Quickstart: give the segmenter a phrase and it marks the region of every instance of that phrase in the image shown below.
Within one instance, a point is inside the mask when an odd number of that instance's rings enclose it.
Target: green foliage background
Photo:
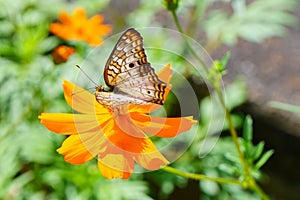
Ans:
[[[72,112],[64,100],[61,85],[63,78],[73,81],[78,73],[74,66],[82,61],[86,55],[80,51],[76,54],[66,63],[55,65],[50,55],[51,51],[63,41],[49,33],[49,25],[56,20],[59,12],[65,10],[72,12],[74,8],[80,6],[85,8],[88,14],[92,15],[103,12],[107,20],[116,31],[122,31],[129,27],[147,27],[152,26],[174,28],[171,16],[167,11],[162,0],[129,2],[124,13],[115,14],[117,2],[90,0],[71,1],[51,0],[46,1],[32,0],[25,1],[21,0],[10,1],[0,0],[0,148],[0,199],[155,199],[167,199],[172,193],[176,187],[184,188],[188,184],[188,180],[163,171],[159,171],[142,174],[135,174],[127,181],[104,179],[99,172],[95,160],[80,166],[74,166],[66,163],[56,150],[61,144],[65,137],[50,132],[41,125],[37,117],[42,112]],[[260,42],[273,36],[283,36],[287,25],[295,24],[295,19],[289,12],[296,6],[296,0],[257,0],[248,5],[244,0],[221,1],[207,1],[188,0],[179,3],[178,14],[190,36],[196,36],[200,33],[206,35],[205,39],[198,41],[212,51],[222,44],[235,45],[239,38],[254,42]],[[200,145],[206,135],[211,118],[210,113],[211,107],[209,97],[199,98],[200,112],[200,118],[198,134],[190,148],[179,160],[172,164],[175,168],[186,171],[221,177],[239,177],[242,172],[232,140],[228,137],[222,137],[213,150],[204,158],[200,160],[199,155],[206,152],[199,152]],[[232,114],[236,128],[244,126],[244,135],[239,141],[243,147],[248,162],[253,168],[252,172],[257,179],[263,177],[259,168],[265,163],[272,152],[263,153],[263,142],[256,145],[252,144],[252,122],[250,117]],[[203,199],[259,199],[255,194],[248,192],[237,186],[223,185],[207,181],[200,181],[199,188]],[[238,80],[231,85],[226,86],[227,105],[231,110],[246,101],[246,87],[243,81]],[[181,69],[187,76],[194,75],[194,71],[185,68]],[[213,3],[221,3],[225,7],[214,8]],[[171,57],[167,60],[174,62],[182,62]],[[76,48],[83,45],[79,43],[75,43]],[[174,80],[174,85],[181,85]],[[227,129],[225,124],[223,131]],[[211,137],[213,141],[213,132]]]

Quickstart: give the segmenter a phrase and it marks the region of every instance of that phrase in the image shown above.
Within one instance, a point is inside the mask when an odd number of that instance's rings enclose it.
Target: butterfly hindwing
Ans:
[[[118,85],[114,88],[118,92],[122,92],[134,97],[141,99],[145,101],[159,104],[163,104],[163,99],[166,86],[165,82],[160,81],[155,72],[153,68],[149,64],[145,64],[130,70],[128,72],[119,74],[117,78]]]

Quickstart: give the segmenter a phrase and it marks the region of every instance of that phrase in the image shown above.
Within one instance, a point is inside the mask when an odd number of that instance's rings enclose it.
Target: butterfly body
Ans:
[[[145,101],[138,99],[134,97],[129,96],[126,94],[111,92],[107,92],[99,91],[101,92],[97,92],[96,99],[99,103],[105,106],[113,108],[116,107],[124,106],[129,104],[133,104],[140,105],[145,104]]]
[[[99,103],[105,106],[114,107],[130,104],[137,104],[137,105],[150,103],[163,104],[164,102],[164,95],[167,84],[160,80],[148,61],[143,46],[143,40],[140,34],[134,29],[129,29],[124,32],[118,41],[107,62],[104,71],[104,79],[107,86],[100,86],[96,87],[96,94],[95,92],[96,99]]]

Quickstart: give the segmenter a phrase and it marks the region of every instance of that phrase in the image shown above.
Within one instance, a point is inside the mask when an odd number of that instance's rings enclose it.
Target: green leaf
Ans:
[[[272,101],[267,104],[271,107],[279,109],[290,112],[296,113],[300,113],[300,106],[297,106],[285,103],[273,101]]]
[[[146,183],[141,181],[133,181],[113,180],[106,180],[108,181],[103,181],[97,190],[97,195],[98,199],[110,199],[114,200],[123,199],[129,199],[127,200],[134,199],[149,200],[153,199],[146,194],[148,190]]]
[[[199,182],[199,185],[202,191],[209,195],[213,196],[219,193],[220,191],[220,189],[217,183],[212,181],[202,180],[204,181]],[[216,177],[218,176],[217,172],[213,169],[207,169],[206,171],[205,169],[205,174],[212,177]]]
[[[232,120],[233,126],[237,128],[237,127],[241,127],[243,124],[243,120],[241,115],[235,114],[230,114]],[[226,120],[224,124],[223,130],[229,130],[229,126]]]
[[[10,37],[13,33],[14,29],[14,25],[12,23],[7,20],[2,20],[4,21],[0,21],[0,33],[1,39],[4,35],[6,37]]]
[[[208,181],[204,180],[206,181],[201,181],[200,184],[201,190],[207,194],[208,195],[212,196],[217,195],[220,191],[220,189],[217,183],[212,181]]]
[[[222,72],[226,67],[227,65],[231,55],[229,51],[227,52],[226,53],[222,58],[220,62],[223,67],[223,68]]]
[[[243,144],[245,149],[245,155],[248,161],[252,162],[253,161],[251,152],[254,150],[252,150],[253,148],[252,140],[253,134],[253,130],[252,125],[253,127],[253,122],[251,116],[249,115],[247,115],[244,121],[243,132],[243,139],[244,139],[242,143],[240,144]]]
[[[265,153],[263,155],[255,165],[255,168],[258,169],[262,167],[268,160],[274,152],[273,150],[270,150]]]
[[[60,40],[56,37],[48,37],[38,43],[37,46],[37,47],[36,51],[42,54],[49,51],[53,50],[57,45],[58,47],[59,41]]]
[[[258,43],[268,38],[275,36],[283,36],[285,32],[285,27],[279,24],[272,24],[260,23],[256,22],[254,23],[240,24],[237,30],[238,35],[247,40],[251,42],[255,42]]]
[[[219,170],[224,172],[230,175],[235,175],[236,170],[235,167],[231,166],[233,165],[225,164],[220,164],[218,167]]]
[[[258,159],[261,155],[263,153],[264,145],[265,145],[264,141],[260,141],[257,146],[253,148],[253,156],[252,154],[253,160],[254,160]]]
[[[226,152],[225,154],[224,152],[224,157],[228,160],[234,163],[236,163],[240,164],[240,158],[235,154],[231,154],[233,153]]]
[[[252,142],[253,131],[252,124],[253,126],[253,121],[250,115],[247,115],[245,119],[243,130],[243,136],[246,142]]]
[[[225,88],[226,93],[226,97],[225,102],[228,109],[231,110],[236,107],[240,105],[245,102],[247,98],[246,91],[246,85],[244,81],[240,79],[238,79],[229,85]]]
[[[297,21],[294,15],[290,13],[297,8],[297,0],[256,0],[246,6],[242,4],[238,6],[234,4],[234,13],[230,16],[226,15],[225,12],[218,10],[210,15],[204,24],[204,28],[209,38],[213,40],[220,40],[224,43],[228,45],[234,45],[238,41],[238,37],[245,39],[252,42],[261,42],[266,39],[275,36],[283,36],[287,29],[286,25],[294,25]]]

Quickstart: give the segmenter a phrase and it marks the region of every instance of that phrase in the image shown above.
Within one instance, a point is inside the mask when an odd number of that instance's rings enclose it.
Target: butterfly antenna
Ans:
[[[87,92],[85,91],[87,90],[83,89],[82,90],[74,92],[75,93],[71,93],[71,96],[76,95],[83,92]],[[94,89],[96,88],[93,87],[91,87],[86,89],[90,92]]]
[[[80,70],[91,82],[95,84],[95,86],[98,86],[98,84],[88,76],[88,75],[80,66],[76,64],[76,67],[80,69]]]

